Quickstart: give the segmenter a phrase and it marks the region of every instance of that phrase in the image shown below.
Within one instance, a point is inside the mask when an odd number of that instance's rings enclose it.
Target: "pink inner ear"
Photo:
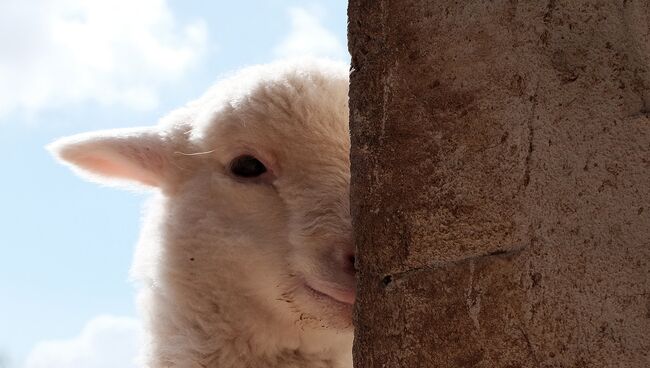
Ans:
[[[162,186],[168,174],[167,170],[169,166],[167,151],[164,141],[158,132],[150,128],[131,128],[124,129],[84,133],[59,140],[48,146],[49,150],[62,160],[74,165],[81,173],[91,174],[95,180],[111,183],[116,179],[120,181],[130,181],[150,186]]]
[[[146,185],[153,186],[160,186],[160,178],[147,170],[137,166],[130,162],[116,155],[106,158],[101,156],[89,155],[74,158],[75,164],[89,171],[103,176],[123,179],[134,180]]]

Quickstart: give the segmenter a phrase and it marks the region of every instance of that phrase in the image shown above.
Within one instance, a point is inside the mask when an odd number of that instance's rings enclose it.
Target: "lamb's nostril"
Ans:
[[[356,266],[355,264],[356,258],[354,254],[351,254],[347,256],[347,262],[348,260],[347,266],[350,271],[354,273],[355,271],[356,273]]]

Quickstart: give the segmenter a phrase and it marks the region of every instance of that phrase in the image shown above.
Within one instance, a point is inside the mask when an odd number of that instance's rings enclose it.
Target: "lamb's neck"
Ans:
[[[230,367],[237,368],[242,367],[291,368],[351,368],[352,332],[341,332],[329,330],[311,330],[297,325],[291,326],[275,326],[268,321],[264,321],[265,325],[249,318],[247,322],[238,321],[223,331],[222,348],[217,350],[213,353],[220,356],[216,359],[221,363],[213,367]]]
[[[274,320],[264,313],[244,303],[233,303],[239,307],[233,310],[226,304],[219,307],[214,306],[213,313],[209,313],[205,306],[185,305],[174,308],[162,308],[167,317],[160,316],[160,318],[173,323],[173,327],[167,324],[163,330],[160,324],[153,325],[155,343],[151,368],[171,367],[178,368],[351,368],[352,331],[344,332],[324,329],[314,330],[298,324]]]

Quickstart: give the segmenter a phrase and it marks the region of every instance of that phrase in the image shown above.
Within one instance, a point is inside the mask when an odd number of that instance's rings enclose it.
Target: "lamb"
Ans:
[[[64,138],[48,146],[55,155],[85,177],[108,184],[154,188],[156,193],[144,222],[142,234],[134,256],[133,273],[144,286],[138,297],[149,340],[143,363],[149,368],[282,367],[351,367],[352,326],[351,317],[355,294],[354,250],[349,209],[348,71],[346,65],[322,60],[300,60],[246,68],[211,88],[205,95],[164,117],[156,126],[93,132]]]

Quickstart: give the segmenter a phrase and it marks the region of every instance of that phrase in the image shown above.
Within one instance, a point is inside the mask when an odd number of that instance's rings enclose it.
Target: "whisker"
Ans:
[[[186,156],[190,156],[203,155],[213,153],[217,150],[215,149],[212,150],[203,152],[190,153],[186,153],[178,151],[175,151],[174,154],[177,154]]]

